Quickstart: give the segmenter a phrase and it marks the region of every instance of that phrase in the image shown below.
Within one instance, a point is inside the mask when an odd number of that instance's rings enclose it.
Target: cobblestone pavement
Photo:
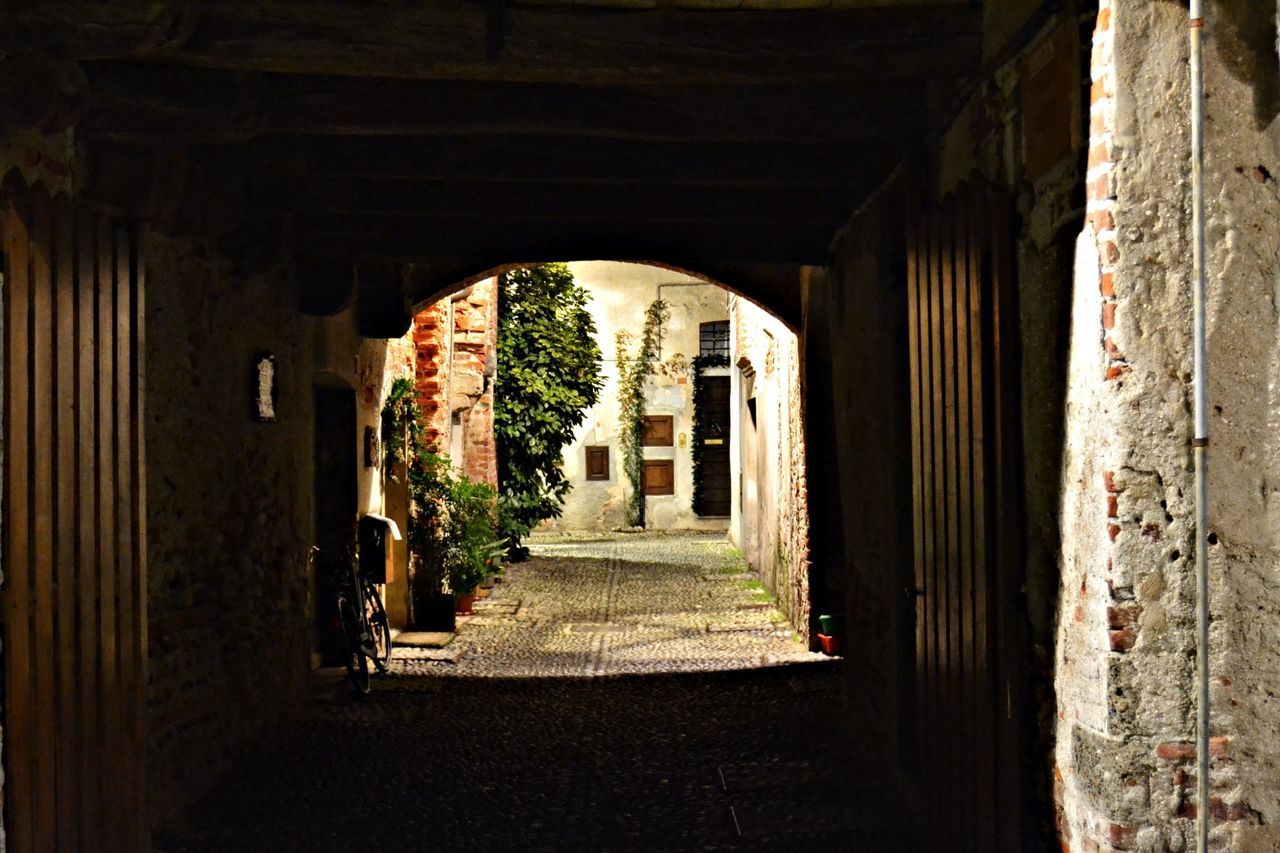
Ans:
[[[763,665],[822,660],[802,646],[772,600],[722,534],[626,535],[622,538],[540,539],[533,543],[533,559],[509,567],[489,596],[476,602],[476,616],[460,617],[457,638],[444,651],[399,649],[394,660],[395,672],[464,676],[589,676],[755,668]]]
[[[605,543],[541,546],[539,560],[519,569],[489,600],[521,604],[510,614],[529,618],[487,626],[478,616],[462,631],[481,638],[455,666],[408,661],[376,681],[372,695],[357,701],[336,680],[317,686],[313,709],[286,732],[271,739],[211,796],[196,806],[183,824],[156,834],[155,849],[164,853],[216,851],[506,851],[641,850],[896,851],[917,849],[894,834],[912,826],[904,803],[891,800],[878,775],[845,759],[860,752],[838,734],[842,703],[839,661],[738,669],[794,642],[771,631],[708,633],[706,625],[739,611],[723,604],[756,597],[727,579],[693,582],[710,565],[738,574],[731,553],[696,539],[678,546],[691,559],[706,547],[696,567],[661,567],[672,543],[639,540],[630,547],[649,579],[617,577],[627,569]],[[576,624],[633,624],[601,649],[592,633],[556,632],[553,612]],[[563,673],[563,677],[540,677],[496,659],[534,641],[543,653],[520,659],[537,671]],[[537,596],[568,591],[551,575],[567,564],[582,578],[559,605]],[[670,590],[684,596],[654,607],[655,577],[672,577]],[[721,671],[675,673],[700,661]],[[616,674],[633,669],[667,670],[657,674]],[[724,644],[730,635],[743,643],[734,651]]]

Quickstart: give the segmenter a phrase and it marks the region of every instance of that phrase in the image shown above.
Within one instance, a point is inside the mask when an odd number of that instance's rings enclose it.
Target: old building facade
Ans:
[[[785,429],[768,437],[778,534],[742,543],[805,570],[813,606],[843,602],[848,650],[840,718],[854,744],[849,760],[904,792],[930,835],[963,850],[1184,850],[1203,816],[1219,849],[1262,851],[1280,846],[1276,604],[1276,252],[1280,232],[1275,3],[1208,0],[1202,22],[1169,1],[914,3],[663,4],[621,12],[622,3],[507,5],[502,28],[471,3],[378,16],[340,4],[97,4],[0,9],[0,169],[3,173],[5,822],[13,850],[147,849],[147,827],[177,810],[304,704],[317,635],[311,545],[364,511],[398,512],[363,438],[395,378],[440,383],[413,367],[448,350],[467,364],[436,431],[466,446],[487,405],[476,316],[494,309],[478,292],[447,298],[511,265],[567,258],[646,259],[727,286],[798,332],[795,350],[774,349],[773,372],[801,389],[771,397]],[[1188,28],[1205,34],[1210,443],[1209,529],[1193,529]],[[1211,570],[1211,814],[1195,809],[1194,554],[1208,548]],[[729,367],[739,413],[770,368],[757,340]]]
[[[647,478],[638,486],[646,492],[646,528],[661,530],[725,530],[727,525],[727,508],[699,514],[693,507],[692,451],[694,406],[691,360],[701,352],[703,330],[713,335],[712,326],[728,327],[727,293],[721,288],[699,279],[654,266],[600,262],[576,262],[569,265],[577,284],[586,290],[604,361],[598,402],[586,412],[573,441],[564,449],[563,466],[573,487],[566,499],[562,516],[547,521],[546,528],[573,531],[606,531],[628,527],[625,503],[633,487],[622,468],[620,382],[618,367],[618,332],[625,332],[627,353],[635,352],[646,309],[659,298],[668,304],[670,313],[660,332],[661,343],[654,374],[646,381],[644,455]],[[727,478],[728,470],[711,475]]]
[[[729,391],[732,414],[730,460],[732,489],[730,538],[742,551],[749,566],[756,571],[802,637],[810,636],[812,609],[810,578],[808,501],[799,339],[786,324],[741,296],[730,297],[731,343]]]

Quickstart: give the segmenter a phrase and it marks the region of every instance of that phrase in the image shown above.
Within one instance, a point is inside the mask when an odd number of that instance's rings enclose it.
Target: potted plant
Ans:
[[[448,460],[432,452],[418,451],[412,454],[407,468],[410,495],[409,546],[413,558],[410,575],[415,626],[427,630],[454,630],[453,613],[471,613],[477,586],[490,574],[499,569],[506,550],[506,541],[497,538],[497,493],[493,486],[470,479],[451,470]]]
[[[446,553],[445,566],[449,589],[455,596],[458,613],[471,613],[476,589],[493,570],[493,563],[505,551],[505,540],[497,539],[496,490],[487,483],[471,480],[463,475],[449,475],[447,487],[448,521],[446,527]]]
[[[819,615],[818,620],[821,627],[818,637],[823,653],[830,656],[842,654],[843,620],[840,615]]]
[[[818,617],[821,628],[821,633],[826,635],[837,636],[843,635],[843,617],[839,615],[824,615]]]

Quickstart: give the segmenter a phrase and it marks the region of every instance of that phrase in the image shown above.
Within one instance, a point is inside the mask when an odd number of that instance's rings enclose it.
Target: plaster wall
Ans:
[[[603,384],[597,404],[589,410],[563,455],[564,472],[573,485],[560,518],[547,521],[546,530],[614,530],[626,526],[625,498],[630,486],[623,472],[619,438],[619,380],[616,363],[616,335],[623,329],[638,337],[647,307],[660,296],[671,304],[671,318],[664,328],[659,359],[667,368],[649,381],[646,388],[646,415],[671,415],[674,419],[674,447],[644,447],[644,458],[674,460],[674,495],[646,498],[646,526],[651,529],[725,530],[728,519],[698,517],[692,510],[692,459],[689,441],[692,424],[692,387],[686,363],[699,352],[700,323],[728,320],[726,290],[671,270],[639,264],[608,262],[576,262],[568,264],[575,280],[591,294],[588,308],[596,323],[598,341],[604,357]],[[609,446],[609,480],[591,481],[586,479],[585,447]]]
[[[734,483],[731,500],[730,536],[802,636],[807,639],[810,632],[809,527],[799,339],[784,323],[741,296],[730,297],[731,347],[731,412],[730,456]]]
[[[1094,93],[1088,225],[1079,239],[1072,326],[1066,449],[1062,479],[1063,579],[1056,676],[1059,720],[1056,746],[1062,842],[1073,851],[1103,843],[1123,849],[1179,850],[1191,843],[1194,812],[1194,623],[1190,374],[1191,339],[1187,18],[1185,7],[1152,0],[1104,1],[1094,37]],[[1267,28],[1274,14],[1268,4],[1208,2],[1205,35],[1208,322],[1211,458],[1208,544],[1211,576],[1212,842],[1218,850],[1280,850],[1280,705],[1273,694],[1280,665],[1280,546],[1277,490],[1280,486],[1280,312],[1280,190],[1280,129],[1273,111],[1259,109],[1259,91],[1273,85],[1277,74],[1274,44],[1259,56],[1239,38],[1241,27]]]

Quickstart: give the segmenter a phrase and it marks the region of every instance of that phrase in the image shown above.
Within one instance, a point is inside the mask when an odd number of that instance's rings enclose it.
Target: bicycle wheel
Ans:
[[[369,579],[364,579],[364,590],[365,608],[368,625],[372,637],[373,661],[378,671],[384,674],[387,670],[392,651],[392,641],[388,618],[383,603],[375,585]]]
[[[350,681],[356,693],[361,696],[369,694],[371,688],[370,679],[366,657],[361,648],[360,637],[360,622],[353,602],[344,594],[339,596],[337,604],[344,643],[344,660]]]

